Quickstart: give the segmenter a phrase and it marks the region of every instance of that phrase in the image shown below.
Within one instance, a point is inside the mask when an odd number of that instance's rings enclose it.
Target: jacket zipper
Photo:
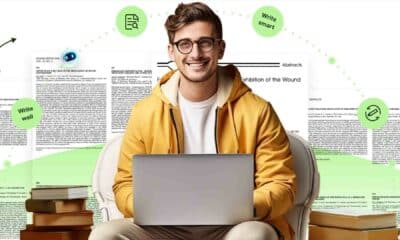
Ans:
[[[177,143],[178,153],[180,153],[180,149],[179,140],[177,127],[175,119],[173,114],[173,110],[174,109],[170,108],[170,114],[172,119],[173,125],[175,130]]]
[[[218,117],[218,107],[216,108],[215,117],[215,128],[214,132],[215,142],[216,152],[217,154],[219,153],[218,146],[217,135]]]

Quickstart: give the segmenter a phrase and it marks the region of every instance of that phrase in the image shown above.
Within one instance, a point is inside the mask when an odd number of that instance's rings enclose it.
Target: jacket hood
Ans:
[[[228,102],[233,102],[247,92],[251,90],[242,80],[239,72],[235,66],[231,65],[223,66],[218,66],[218,80],[217,101],[217,105],[221,107]],[[179,86],[180,76],[180,72],[177,70],[172,70],[164,75],[153,89],[153,93],[166,103],[174,106],[178,106],[177,99]]]

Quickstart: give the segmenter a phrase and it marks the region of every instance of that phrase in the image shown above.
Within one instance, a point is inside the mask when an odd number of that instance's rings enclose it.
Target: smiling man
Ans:
[[[215,33],[213,23],[202,21],[196,21],[185,26],[175,33],[175,36],[169,36],[171,42],[168,47],[169,56],[176,64],[180,73],[180,92],[186,99],[197,102],[210,98],[217,90],[217,77],[218,59],[222,58],[225,48],[225,44],[220,34]],[[167,28],[172,29],[169,31],[174,31],[178,27],[171,23],[167,23]]]
[[[126,130],[121,148],[118,170],[113,188],[117,205],[126,218],[101,224],[95,228],[90,237],[91,240],[108,239],[203,239],[250,240],[293,240],[293,232],[283,215],[292,207],[295,194],[295,177],[289,143],[284,129],[270,103],[252,93],[250,88],[243,82],[237,68],[231,65],[220,67],[217,62],[224,56],[225,46],[220,19],[206,4],[196,2],[187,4],[179,4],[174,14],[168,17],[165,24],[169,39],[168,50],[170,58],[177,64],[177,69],[168,73],[162,77],[150,96],[137,103],[133,108]],[[255,219],[233,226],[139,226],[134,223],[134,215],[132,184],[132,156],[136,154],[152,154],[155,153],[181,153],[192,154],[215,153],[245,153],[254,155],[254,190],[253,195]]]

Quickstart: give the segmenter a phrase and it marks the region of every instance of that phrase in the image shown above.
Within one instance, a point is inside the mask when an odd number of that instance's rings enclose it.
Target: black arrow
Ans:
[[[12,42],[14,43],[16,40],[16,38],[11,38],[10,40],[0,45],[0,48],[9,43]]]

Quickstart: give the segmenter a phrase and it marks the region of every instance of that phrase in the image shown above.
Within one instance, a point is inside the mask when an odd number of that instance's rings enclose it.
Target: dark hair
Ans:
[[[200,2],[195,2],[187,4],[180,3],[175,10],[175,14],[168,17],[165,23],[165,27],[167,31],[169,42],[172,43],[176,32],[180,29],[186,25],[196,21],[204,21],[213,24],[214,30],[217,34],[217,38],[222,39],[222,24],[220,18],[214,12],[214,11],[205,4]]]

